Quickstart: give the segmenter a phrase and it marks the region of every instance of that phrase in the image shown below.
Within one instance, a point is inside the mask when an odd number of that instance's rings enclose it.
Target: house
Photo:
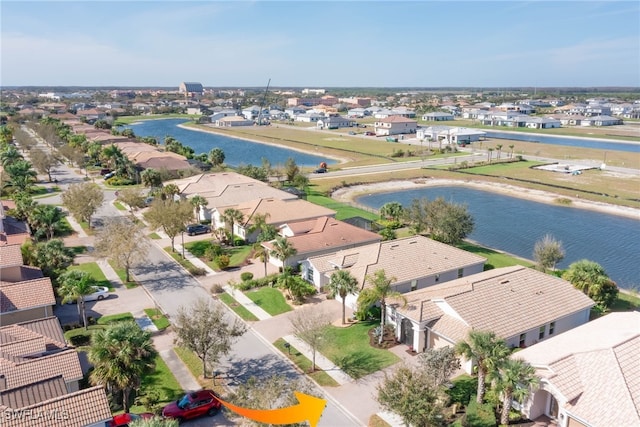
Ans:
[[[417,129],[417,121],[399,116],[391,116],[391,117],[380,119],[374,123],[375,132],[377,136],[387,136],[399,134],[408,134],[415,133]]]
[[[494,269],[410,292],[405,294],[407,305],[397,300],[388,302],[387,318],[396,328],[397,338],[417,351],[454,345],[467,337],[469,330],[492,331],[500,338],[505,340],[508,346],[524,348],[588,322],[591,308],[596,304],[566,280],[521,266],[513,266]],[[465,361],[463,368],[470,374],[472,367],[470,361]]]
[[[293,106],[286,108],[284,111],[287,116],[291,118],[301,114],[305,114],[307,110],[304,108],[297,106]]]
[[[197,95],[199,96],[203,94],[204,90],[202,84],[197,82],[181,82],[179,86],[179,93],[184,94],[192,97]]]
[[[279,234],[287,238],[288,241],[298,252],[287,260],[288,265],[296,265],[305,259],[359,246],[380,242],[381,238],[379,234],[357,227],[331,217],[325,216],[314,219],[288,222],[280,226]],[[269,262],[278,266],[282,266],[282,261],[270,256]],[[261,245],[271,251],[273,248],[273,242],[265,242]]]
[[[426,128],[418,128],[416,132],[416,137],[420,140],[424,140],[437,142],[437,143],[466,145],[484,139],[486,132],[470,128],[442,126],[430,126]]]
[[[431,112],[423,115],[422,118],[423,121],[447,121],[454,120],[454,116],[452,113],[438,112]]]
[[[302,276],[319,290],[327,285],[334,270],[346,269],[357,279],[361,289],[369,285],[365,278],[379,270],[384,270],[388,277],[394,277],[393,289],[403,293],[474,274],[483,270],[486,259],[476,255],[436,241],[423,236],[415,236],[407,238],[385,241],[349,249],[341,250],[330,254],[308,258],[301,263]],[[356,308],[357,295],[350,295],[346,299],[347,305]]]
[[[603,115],[601,116],[589,116],[582,120],[580,123],[581,126],[606,126],[621,125],[625,122],[620,118]]]
[[[253,126],[254,122],[253,120],[247,119],[242,116],[227,116],[225,117],[221,117],[212,122],[216,127],[227,127],[248,126]]]
[[[522,359],[533,366],[540,381],[540,386],[521,407],[522,414],[533,420],[545,416],[552,419],[558,427],[583,426],[587,427],[640,426],[640,311],[628,312],[614,312],[548,339],[516,353],[512,357]]]
[[[243,213],[244,220],[239,223],[234,224],[234,234],[243,239],[250,242],[255,241],[258,231],[250,232],[256,215],[267,215],[266,223],[278,227],[286,223],[296,221],[313,219],[325,216],[331,217],[335,217],[336,212],[330,209],[296,198],[286,198],[288,199],[270,198],[260,198],[229,206],[220,206],[212,208],[212,224],[215,229],[225,226],[224,215],[226,210],[232,208],[237,210]]]
[[[319,114],[315,113],[303,113],[305,114],[300,114],[295,116],[295,121],[311,123],[314,123],[323,118],[324,118],[324,115]]]
[[[14,282],[5,281],[9,278],[3,276],[0,282],[0,325],[8,325],[49,316],[53,315],[53,308],[56,304],[56,300],[50,278],[46,277],[33,278]]]
[[[347,116],[349,117],[356,118],[362,118],[366,116],[370,115],[370,111],[368,109],[360,107],[356,107],[358,108],[353,108],[348,110],[347,112]]]
[[[325,117],[317,121],[317,129],[335,129],[347,127],[353,127],[355,124],[355,120],[354,120],[339,116],[328,116],[330,117]]]
[[[256,105],[255,105],[245,108],[241,111],[242,116],[247,120],[253,121],[257,118],[261,111],[260,107]]]
[[[236,110],[232,109],[222,109],[224,110],[217,111],[210,115],[209,118],[211,123],[214,123],[218,120],[224,117],[230,117],[238,116],[238,114]]]

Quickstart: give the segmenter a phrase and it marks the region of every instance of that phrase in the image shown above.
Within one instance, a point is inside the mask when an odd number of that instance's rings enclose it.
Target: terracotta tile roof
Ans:
[[[466,338],[471,328],[462,321],[454,317],[444,313],[441,317],[428,324],[431,329],[438,334],[447,339],[453,344],[454,344]]]
[[[56,302],[51,281],[49,277],[43,277],[36,279],[12,283],[4,282],[0,282],[0,314],[10,312],[45,306],[54,306]]]
[[[101,385],[50,399],[21,409],[21,417],[7,417],[6,411],[4,414],[3,427],[59,427],[82,426],[104,423],[112,418],[106,395]]]
[[[371,232],[335,219],[330,217],[324,216],[313,220],[300,222],[306,224],[306,231],[287,238],[288,242],[296,249],[298,255],[326,250],[335,250],[347,247],[351,247],[381,241],[381,235]],[[296,229],[296,222],[286,224]],[[270,242],[263,244],[270,249],[273,249]],[[307,228],[313,223],[312,229]]]
[[[0,267],[19,266],[23,264],[23,259],[20,245],[0,245]]]
[[[299,199],[295,199],[283,200],[275,198],[260,198],[231,206],[227,206],[218,208],[222,215],[228,208],[234,208],[240,211],[244,214],[245,221],[243,225],[247,226],[252,223],[253,215],[260,214],[268,214],[267,224],[279,225],[286,222],[320,217],[325,216],[335,216],[336,211]]]
[[[62,375],[67,383],[68,382],[80,380],[83,376],[78,354],[74,349],[68,349],[59,352],[31,359],[25,359],[18,362],[14,362],[5,358],[0,358],[0,371],[5,375],[6,385],[6,389],[18,387],[58,375]]]
[[[9,353],[8,346],[13,343],[40,338],[44,340],[45,346],[47,350],[63,348],[67,346],[61,326],[57,317],[52,316],[50,317],[24,322],[14,324],[0,328],[0,345],[3,352]],[[26,353],[10,353],[12,354],[21,355]]]
[[[377,119],[376,121],[384,123],[412,123],[417,124],[417,121],[412,119],[407,118],[397,115],[393,115],[386,118]]]
[[[640,425],[640,341],[640,311],[612,313],[524,349],[512,356],[525,360],[537,368],[537,374],[568,401],[565,408],[568,412],[594,426],[621,426]]]
[[[193,166],[185,159],[180,159],[170,156],[163,155],[149,158],[143,161],[137,161],[136,164],[145,169],[150,169],[150,168],[158,170],[163,169],[170,170],[168,171],[185,170],[189,169]]]
[[[18,409],[62,396],[67,394],[67,388],[62,375],[53,377],[22,386],[11,389],[0,391],[0,409],[5,408]]]
[[[15,282],[26,281],[44,277],[42,271],[38,268],[25,265],[13,265],[15,266],[8,267],[0,266],[0,277],[3,282]]]

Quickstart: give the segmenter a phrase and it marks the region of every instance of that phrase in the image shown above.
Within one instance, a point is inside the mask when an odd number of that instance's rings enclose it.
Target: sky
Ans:
[[[0,1],[0,86],[129,86],[177,87],[181,81],[201,82],[205,87],[264,87],[270,78],[273,87],[551,87],[640,86],[640,1],[632,1],[388,1],[78,1]]]

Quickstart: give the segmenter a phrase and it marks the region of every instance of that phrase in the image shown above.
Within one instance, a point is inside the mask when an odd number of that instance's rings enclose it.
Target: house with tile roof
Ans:
[[[297,253],[286,261],[288,265],[295,265],[308,258],[334,252],[338,250],[348,249],[369,244],[380,242],[382,238],[379,234],[357,227],[331,217],[325,216],[317,218],[306,220],[288,222],[280,226],[279,234],[287,238],[288,242],[296,249]],[[274,257],[270,256],[268,261],[277,266],[282,266],[282,261]],[[273,242],[265,242],[261,245],[269,250],[273,250]]]
[[[249,242],[255,241],[259,231],[251,231],[255,219],[257,215],[266,215],[266,223],[277,228],[286,223],[296,221],[309,220],[324,217],[335,217],[336,212],[330,209],[296,198],[292,199],[266,198],[260,198],[233,205],[216,207],[212,211],[212,226],[216,229],[221,227],[225,227],[224,215],[227,210],[232,208],[242,212],[244,220],[234,225],[234,235],[235,235]]]
[[[438,284],[477,273],[483,270],[486,259],[471,253],[422,236],[413,236],[407,238],[385,241],[338,251],[329,254],[308,258],[301,263],[302,275],[320,290],[329,283],[331,276],[335,270],[346,269],[357,279],[361,289],[369,285],[367,278],[379,270],[384,270],[389,278],[394,277],[393,290],[403,293],[425,288]],[[354,309],[357,304],[357,295],[348,295],[345,303]]]
[[[399,134],[411,134],[416,132],[417,128],[417,121],[397,115],[393,115],[388,117],[377,120],[374,124],[374,129],[377,136],[387,136]]]
[[[43,277],[26,280],[22,280],[15,282],[8,282],[4,276],[0,282],[0,325],[6,325],[51,316],[56,302],[51,281],[49,277]]]
[[[390,324],[396,325],[397,339],[419,351],[453,345],[466,338],[470,330],[492,331],[500,338],[504,339],[509,347],[525,348],[588,322],[591,308],[596,304],[565,280],[523,266],[513,266],[489,270],[405,294],[407,305],[398,300],[387,302],[387,315]],[[471,373],[471,363],[466,360],[462,368]]]
[[[547,416],[559,427],[583,426],[587,427],[640,426],[640,311],[611,313],[516,353],[512,357],[523,359],[534,367],[540,380],[540,387],[521,407],[522,414],[533,420]]]

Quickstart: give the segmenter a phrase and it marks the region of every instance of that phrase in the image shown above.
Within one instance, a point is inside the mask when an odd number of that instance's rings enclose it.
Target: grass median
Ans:
[[[335,387],[340,386],[338,382],[325,372],[316,368],[317,370],[313,372],[310,372],[312,367],[312,362],[291,345],[288,349],[285,345],[286,341],[281,338],[274,342],[274,346],[277,348],[287,357],[300,369],[322,387]]]

